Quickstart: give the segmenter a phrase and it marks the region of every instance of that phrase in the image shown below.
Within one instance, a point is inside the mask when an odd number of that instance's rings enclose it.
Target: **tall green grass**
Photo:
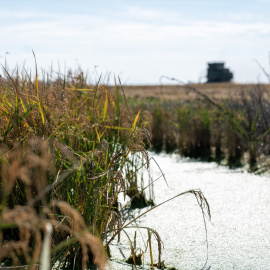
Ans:
[[[9,72],[4,68],[0,81],[0,255],[0,263],[5,267],[22,267],[32,269],[92,269],[96,267],[104,270],[110,253],[110,244],[123,233],[128,237],[130,244],[131,262],[137,270],[137,265],[143,262],[142,257],[146,251],[136,246],[136,234],[132,242],[128,232],[136,220],[159,206],[153,204],[153,178],[148,181],[140,174],[141,168],[149,168],[150,160],[146,149],[150,147],[151,136],[154,149],[161,151],[164,146],[168,153],[173,151],[183,139],[190,123],[199,123],[200,129],[208,132],[212,125],[209,108],[201,106],[199,119],[193,112],[186,123],[185,113],[190,114],[188,107],[182,112],[175,105],[173,113],[167,109],[170,104],[161,109],[159,103],[155,103],[153,114],[144,107],[134,110],[135,103],[128,102],[120,82],[116,83],[113,88],[100,83],[102,77],[94,84],[89,83],[87,75],[80,70],[74,72],[70,70],[65,74],[56,72],[38,74],[37,66],[34,75],[24,69],[20,74],[17,67],[13,72]],[[151,259],[150,266],[165,269],[165,263],[161,260],[162,242],[157,231],[142,226],[148,233],[147,243]],[[209,204],[200,190],[188,190],[168,200],[187,194],[193,194],[202,210],[203,215],[211,218]],[[142,212],[137,216],[126,219],[125,208],[142,208],[149,205],[153,207]],[[156,264],[152,252],[152,238],[158,242],[158,256]],[[130,198],[130,203],[123,206],[118,204],[118,197],[120,193]],[[193,144],[194,148],[202,148],[200,138]],[[175,111],[183,120],[174,121]],[[179,129],[182,135],[178,138]],[[187,123],[187,128],[182,126]]]
[[[36,72],[33,76],[24,70],[20,76],[18,70],[12,74],[5,70],[0,80],[0,147],[1,151],[0,168],[1,172],[0,181],[1,190],[0,201],[0,261],[8,266],[27,265],[32,269],[36,269],[42,250],[42,243],[44,237],[44,246],[48,247],[47,224],[52,224],[53,228],[51,244],[52,248],[51,266],[58,264],[63,268],[80,267],[84,269],[87,265],[95,264],[101,268],[105,267],[106,259],[104,246],[109,240],[109,232],[121,232],[121,216],[118,208],[117,197],[120,192],[135,197],[140,191],[140,197],[147,205],[147,200],[141,188],[144,184],[137,174],[138,169],[143,163],[148,162],[148,155],[145,149],[145,144],[149,144],[149,134],[146,128],[148,124],[147,114],[139,112],[134,113],[129,110],[121,87],[116,84],[114,89],[110,90],[103,84],[89,85],[83,73],[73,74],[70,70],[67,75],[58,74],[56,78],[46,74],[41,78]],[[48,253],[43,252],[42,267],[49,268],[43,259],[48,257]],[[98,239],[106,239],[103,243]]]
[[[111,89],[100,83],[101,79],[95,84],[89,84],[87,77],[80,69],[76,72],[69,71],[65,74],[50,72],[39,76],[36,68],[34,75],[24,70],[20,73],[17,67],[12,73],[4,69],[4,74],[0,78],[0,251],[0,263],[6,267],[23,267],[31,269],[92,269],[96,267],[105,269],[112,241],[123,233],[129,238],[128,229],[132,228],[135,221],[150,211],[158,207],[153,204],[153,180],[149,176],[149,182],[139,173],[142,167],[149,168],[149,158],[146,149],[150,147],[151,134],[154,148],[158,151],[162,150],[164,145],[167,152],[171,152],[178,145],[177,130],[181,130],[181,123],[175,123],[172,118],[173,114],[165,109],[160,110],[157,102],[153,115],[144,108],[136,110],[131,109],[120,82]],[[148,243],[151,260],[150,267],[166,268],[161,258],[162,242],[157,231],[142,226],[148,233]],[[204,216],[211,218],[209,204],[200,190],[190,190],[179,194],[172,199],[187,194],[193,194],[202,210]],[[143,250],[136,246],[136,234],[133,243],[130,239],[131,262],[135,266],[142,262]],[[135,208],[142,208],[149,205],[153,206],[137,216],[126,219],[125,212],[126,207]],[[202,128],[209,128],[211,122],[207,111],[202,108],[201,115]],[[119,206],[117,197],[120,193],[130,198],[130,204]],[[158,256],[156,264],[152,252],[152,236],[158,243]]]

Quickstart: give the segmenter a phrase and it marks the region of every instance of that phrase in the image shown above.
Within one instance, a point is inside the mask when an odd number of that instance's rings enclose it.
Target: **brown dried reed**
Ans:
[[[21,146],[17,147],[16,151],[6,151],[1,153],[1,161],[0,165],[1,171],[1,195],[0,238],[0,261],[5,262],[13,266],[28,265],[30,269],[36,269],[41,255],[43,239],[46,231],[46,224],[51,223],[58,236],[52,241],[55,252],[60,248],[71,245],[66,239],[66,237],[73,238],[73,242],[78,242],[82,251],[82,266],[84,270],[89,260],[89,251],[93,258],[93,263],[97,265],[100,269],[104,269],[107,260],[103,246],[100,240],[89,231],[81,215],[66,202],[54,200],[48,203],[44,193],[42,198],[40,198],[42,203],[38,202],[29,206],[28,202],[32,202],[34,197],[41,193],[44,188],[46,188],[47,180],[46,174],[55,172],[48,166],[52,164],[53,155],[49,153],[48,143],[44,143],[44,140],[36,139],[31,139],[28,144],[28,148],[22,151]],[[58,238],[61,234],[65,237],[61,242]],[[64,244],[60,243],[65,240]]]

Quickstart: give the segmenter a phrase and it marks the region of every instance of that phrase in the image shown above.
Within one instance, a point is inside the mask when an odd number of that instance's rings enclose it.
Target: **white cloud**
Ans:
[[[158,73],[170,75],[179,71],[183,75],[182,80],[194,80],[205,66],[207,61],[212,61],[216,60],[229,61],[238,69],[248,70],[247,66],[239,67],[245,62],[250,61],[250,66],[254,65],[252,59],[257,58],[261,61],[270,49],[270,29],[269,24],[264,22],[240,20],[236,23],[216,21],[203,21],[186,19],[175,12],[141,10],[137,8],[130,8],[126,14],[122,17],[112,19],[96,15],[63,14],[49,13],[51,14],[24,12],[13,12],[10,23],[0,24],[1,39],[0,48],[0,55],[7,51],[11,51],[12,55],[7,58],[16,62],[27,57],[32,61],[31,49],[35,50],[40,65],[48,66],[51,61],[67,61],[73,65],[76,58],[84,66],[100,65],[102,69],[117,72],[123,71],[126,76],[131,78],[132,82],[142,82],[158,80]],[[1,10],[0,19],[6,21],[10,14]],[[242,76],[239,80],[244,80],[245,72],[238,72]],[[251,78],[251,71],[245,78]],[[3,19],[2,14],[6,14]]]
[[[260,20],[261,16],[261,14],[254,13],[248,12],[242,12],[234,13],[236,12],[232,12],[228,14],[229,17],[234,20],[241,21],[253,21],[257,20],[256,21]]]
[[[179,23],[179,21],[182,17],[182,13],[178,11],[178,12],[170,10],[166,10],[144,9],[136,7],[128,6],[125,10],[123,14],[123,17],[135,21],[140,21],[158,24],[162,24],[171,23],[169,24],[175,23]]]

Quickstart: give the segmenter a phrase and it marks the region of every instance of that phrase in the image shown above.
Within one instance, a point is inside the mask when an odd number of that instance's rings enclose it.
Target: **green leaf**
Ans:
[[[28,115],[39,102],[35,103],[32,107],[27,110],[27,112],[25,112],[22,116],[18,118],[16,122],[15,122],[9,127],[8,128],[4,134],[1,136],[7,136],[8,133],[16,126],[28,116]]]

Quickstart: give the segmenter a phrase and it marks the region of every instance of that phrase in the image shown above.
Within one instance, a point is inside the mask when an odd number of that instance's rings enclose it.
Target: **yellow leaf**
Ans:
[[[107,113],[108,101],[108,96],[107,89],[105,89],[106,93],[106,97],[103,109],[103,116],[102,121],[104,121]]]
[[[97,134],[98,138],[99,143],[100,142],[100,138],[97,128],[96,124],[95,126],[95,130]]]
[[[129,128],[114,126],[106,126],[106,125],[103,127],[110,129],[123,130],[127,130],[131,131],[133,129]]]
[[[20,97],[20,101],[22,105],[24,112],[26,113],[27,110],[22,99]]]
[[[138,118],[140,114],[140,109],[138,113],[136,116],[132,126],[132,130],[133,132],[136,127],[136,124],[138,120]]]

